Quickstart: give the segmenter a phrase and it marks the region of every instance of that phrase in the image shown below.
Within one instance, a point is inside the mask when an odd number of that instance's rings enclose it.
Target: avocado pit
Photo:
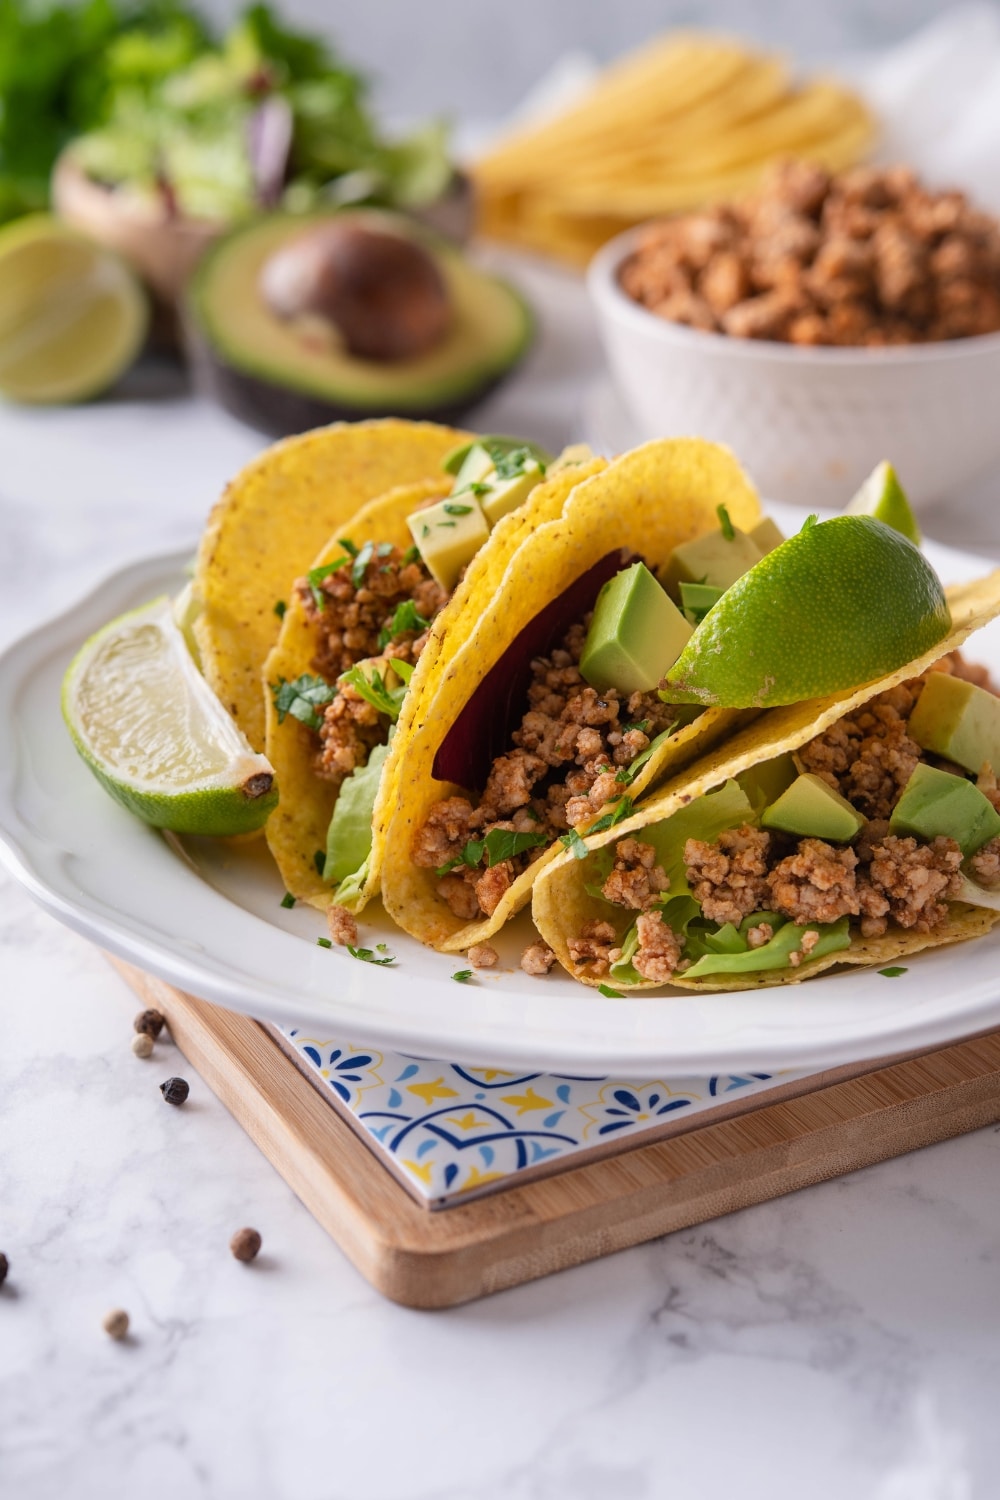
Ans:
[[[284,321],[299,325],[307,336],[320,334],[341,343],[352,356],[385,363],[416,358],[441,343],[451,325],[452,311],[445,280],[432,254],[411,237],[344,220],[321,224],[286,243],[263,264],[258,291],[271,312]]]

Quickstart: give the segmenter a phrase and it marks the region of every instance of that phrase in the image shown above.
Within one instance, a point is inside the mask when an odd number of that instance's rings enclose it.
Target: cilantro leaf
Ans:
[[[345,556],[330,563],[321,565],[307,572],[307,580],[314,603],[317,609],[321,611],[325,609],[326,598],[320,587],[325,579],[346,565],[350,559]]]
[[[645,749],[636,756],[631,763],[619,769],[615,778],[617,784],[630,785],[639,771],[649,760],[662,743],[672,734],[677,727],[677,720],[652,739]]]
[[[338,538],[338,543],[351,558],[355,558],[358,554],[359,549],[351,539],[347,538]]]
[[[351,569],[351,581],[356,590],[363,586],[367,569],[375,553],[375,544],[368,540],[354,558]]]
[[[319,849],[314,852],[313,860],[314,866],[318,874],[322,877],[324,872],[326,860],[326,849]]]
[[[359,695],[394,722],[398,719],[413,668],[410,664],[400,661],[393,661],[393,670],[402,680],[398,688],[390,688],[383,673],[376,669],[367,672],[357,665],[341,675],[338,681],[352,686]]]
[[[373,950],[363,947],[357,947],[347,944],[347,951],[352,957],[360,961],[380,966],[394,965],[396,961],[395,956],[389,953],[385,944],[378,944],[379,949],[384,950],[385,956],[377,957]]]
[[[499,828],[491,830],[484,838],[468,841],[458,856],[436,870],[436,874],[440,877],[462,864],[475,869],[485,857],[488,868],[515,857],[531,848],[548,842],[548,836],[542,832],[520,832]]]
[[[908,972],[907,968],[903,966],[892,966],[878,970],[878,973],[885,977],[893,978],[898,977]]]
[[[296,898],[290,893],[286,891],[280,903],[281,907],[285,909],[292,909],[296,904]]]
[[[287,610],[287,603],[283,600],[277,600],[273,608],[273,612],[279,619],[283,619]]]
[[[446,514],[457,516],[462,516],[472,513],[472,506],[453,502],[446,502],[443,507]]]
[[[326,949],[331,949],[333,945],[331,939],[322,936],[317,938],[317,945]]]
[[[320,729],[323,719],[318,710],[331,702],[336,695],[336,690],[322,678],[304,673],[292,683],[283,678],[276,684],[270,684],[280,725],[289,714],[316,732]]]
[[[390,621],[380,632],[378,639],[379,648],[382,649],[400,636],[408,632],[419,633],[428,628],[431,622],[420,614],[413,600],[408,598],[397,606]]]
[[[723,536],[727,541],[733,541],[735,538],[735,531],[727,509],[725,505],[721,504],[716,507],[716,511]]]
[[[610,998],[624,998],[622,992],[613,988],[603,983],[598,986],[598,990],[601,995]]]
[[[530,463],[537,463],[542,473],[545,473],[545,466],[529,446],[523,446],[501,449],[499,445],[487,444],[485,446],[493,459],[495,472],[499,479],[509,479],[519,476]]]
[[[633,813],[633,805],[631,797],[623,796],[613,809],[596,820],[587,830],[587,835],[603,832],[628,818]]]
[[[473,976],[473,972],[470,968],[454,972],[451,977],[454,981],[463,984],[469,983]]]
[[[566,848],[570,850],[577,859],[583,859],[587,857],[588,851],[585,843],[579,832],[575,828],[570,830],[565,834],[560,836],[560,841]]]
[[[408,566],[419,560],[420,556],[419,550],[415,544],[409,547],[403,554],[401,561],[403,567]]]

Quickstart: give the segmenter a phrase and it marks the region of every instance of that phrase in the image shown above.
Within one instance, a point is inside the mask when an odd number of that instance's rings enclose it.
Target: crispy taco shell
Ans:
[[[437,690],[420,698],[419,722],[411,723],[405,742],[398,741],[392,754],[399,766],[399,791],[378,834],[383,847],[382,894],[387,911],[404,930],[442,951],[458,951],[488,938],[530,899],[533,880],[562,850],[557,841],[513,882],[490,917],[470,923],[457,918],[438,894],[435,872],[415,865],[409,855],[413,839],[438,801],[462,791],[455,783],[435,779],[434,766],[440,748],[478,686],[525,629],[615,549],[628,548],[657,567],[682,543],[717,526],[717,506],[724,503],[735,526],[749,530],[760,517],[759,500],[752,485],[728,449],[692,438],[648,442],[573,487],[562,512],[539,528],[510,559],[492,598],[482,595],[471,632],[441,665]],[[633,800],[672,771],[689,763],[751,716],[738,710],[710,709],[665,741],[637,774],[628,790]]]
[[[606,467],[602,459],[589,459],[586,463],[552,467],[549,477],[532,491],[524,505],[500,521],[467,568],[451,599],[435,620],[412,677],[380,780],[373,818],[373,846],[363,893],[350,904],[359,911],[378,890],[384,843],[399,780],[409,781],[408,742],[424,722],[448,661],[468,637],[503,576],[510,558],[536,527],[559,515],[573,486]],[[300,598],[291,595],[277,641],[265,664],[266,747],[281,790],[281,800],[265,831],[289,893],[323,910],[331,904],[335,893],[316,868],[315,851],[324,849],[337,791],[313,772],[315,740],[306,727],[289,716],[280,726],[269,684],[311,672],[316,639]],[[418,507],[447,491],[450,481],[446,477],[398,488],[361,508],[333,536],[310,567],[318,567],[336,559],[343,552],[338,535],[408,547],[412,539],[405,520]]]
[[[670,777],[633,817],[608,831],[585,840],[590,853],[631,834],[641,839],[643,831],[756,765],[799,748],[871,698],[927,670],[939,658],[959,648],[972,633],[1000,614],[1000,569],[985,578],[946,591],[954,625],[949,635],[920,657],[895,672],[852,692],[769,710],[679,776]],[[898,930],[868,940],[852,933],[851,947],[787,969],[764,970],[744,975],[713,975],[697,981],[675,976],[672,987],[707,990],[739,990],[800,982],[838,964],[877,965],[928,948],[984,935],[1000,917],[995,911],[952,902],[948,921],[929,933]],[[587,892],[585,885],[591,877],[586,859],[565,854],[548,865],[535,884],[532,913],[538,932],[572,976],[593,987],[605,982],[572,962],[568,942],[591,918],[613,921],[620,912],[622,932],[635,916]],[[664,987],[651,980],[625,984],[615,978],[614,988],[634,991]]]
[[[268,448],[236,476],[214,508],[201,542],[193,581],[200,613],[193,626],[205,678],[257,751],[264,748],[265,720],[260,688],[261,670],[280,629],[274,606],[331,534],[344,526],[364,504],[393,487],[413,483],[440,474],[443,456],[471,435],[440,425],[391,419],[330,426],[287,439]]]

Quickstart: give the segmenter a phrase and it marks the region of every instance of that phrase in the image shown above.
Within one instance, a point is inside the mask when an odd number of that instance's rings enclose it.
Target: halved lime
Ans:
[[[164,596],[111,622],[87,641],[68,668],[62,690],[62,713],[79,752],[99,781],[121,804],[153,826],[181,832],[225,837],[259,829],[279,800],[272,767],[264,756],[256,754],[197,670],[176,623],[172,601]]]
[[[847,514],[870,515],[892,527],[919,548],[922,541],[920,530],[905,493],[892,465],[887,460],[879,463],[848,504]]]
[[[108,389],[133,362],[145,339],[148,317],[145,294],[135,276],[117,256],[47,216],[39,215],[15,222],[0,231],[0,395],[21,403],[52,404],[85,400]]]
[[[918,549],[895,530],[870,516],[842,516],[817,524],[813,522],[761,560],[725,591],[695,631],[666,679],[665,700],[737,707],[763,707],[791,703],[863,685],[898,669],[940,641],[950,631],[950,614],[939,579]]]

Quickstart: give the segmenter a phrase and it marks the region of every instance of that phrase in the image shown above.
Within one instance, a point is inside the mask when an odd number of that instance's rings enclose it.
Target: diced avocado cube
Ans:
[[[847,843],[854,839],[864,826],[866,820],[851,804],[817,775],[807,773],[798,776],[786,790],[762,814],[761,823],[764,828],[781,831],[803,837],[813,837],[836,843]]]
[[[473,484],[481,482],[494,470],[494,459],[481,443],[474,443],[468,449],[456,474],[452,490],[453,495]]]
[[[903,836],[912,835],[927,841],[942,836],[953,838],[967,857],[1000,832],[1000,817],[986,796],[965,778],[921,763],[915,768],[890,818],[889,833]]]
[[[971,772],[978,773],[986,761],[993,770],[1000,770],[1000,699],[987,690],[944,672],[935,672],[929,676],[909,721],[909,734],[920,746],[957,764]]]
[[[613,688],[624,694],[653,689],[680,654],[693,630],[645,565],[639,562],[617,574],[603,586],[597,600],[579,668],[584,679],[600,692]]]
[[[484,481],[490,488],[479,496],[481,507],[490,527],[495,526],[499,520],[522,504],[544,475],[543,467],[531,459],[521,473],[507,480],[501,480],[490,474]]]
[[[722,596],[724,590],[704,584],[682,581],[679,586],[681,608],[693,626],[699,624],[707,612]]]
[[[724,591],[759,561],[763,554],[751,537],[733,526],[731,538],[721,530],[709,532],[675,548],[667,564],[663,581],[672,598],[679,598],[680,583],[685,581],[705,584]]]
[[[794,782],[799,773],[791,753],[785,753],[771,759],[758,763],[740,774],[737,779],[741,788],[749,799],[757,814],[776,801]]]
[[[786,539],[774,521],[769,517],[764,517],[750,530],[749,535],[764,556],[783,544]]]
[[[441,587],[449,592],[453,590],[463,569],[489,537],[489,527],[476,497],[469,493],[461,499],[449,499],[417,511],[406,519],[415,543],[428,570]]]

